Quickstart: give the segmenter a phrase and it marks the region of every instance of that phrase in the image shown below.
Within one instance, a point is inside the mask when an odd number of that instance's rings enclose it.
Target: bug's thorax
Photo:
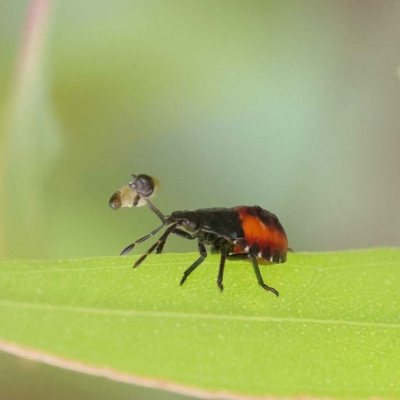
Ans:
[[[232,242],[237,239],[243,236],[243,229],[242,229],[238,214],[235,208],[212,208],[208,209],[201,209],[193,211],[176,211],[171,214],[171,217],[181,226],[185,229],[191,232],[203,231],[216,234]]]
[[[197,212],[193,211],[175,211],[170,214],[170,219],[177,223],[181,226],[186,230],[190,232],[195,232],[202,229],[204,222],[201,217]]]

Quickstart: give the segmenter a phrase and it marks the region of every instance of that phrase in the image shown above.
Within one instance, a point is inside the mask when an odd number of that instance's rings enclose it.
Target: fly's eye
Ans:
[[[121,207],[122,203],[121,204],[121,199],[118,193],[114,193],[110,199],[109,202],[110,207],[115,210],[119,209]]]
[[[140,175],[132,175],[133,179],[134,179],[129,185],[132,189],[136,191],[138,195],[144,198],[147,198],[151,197],[154,192],[155,188],[155,184],[153,178],[147,175],[143,174],[138,174]]]

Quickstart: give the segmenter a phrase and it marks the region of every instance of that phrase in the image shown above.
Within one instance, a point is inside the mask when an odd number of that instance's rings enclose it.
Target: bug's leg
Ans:
[[[183,285],[189,275],[203,262],[207,255],[206,249],[204,244],[203,243],[199,241],[198,244],[199,251],[200,253],[200,257],[185,271],[180,283],[180,285]]]
[[[197,238],[197,234],[191,234],[181,229],[177,228],[172,233],[177,235],[177,236],[191,240],[193,240]]]
[[[170,226],[159,239],[156,243],[152,245],[148,251],[141,257],[137,260],[133,267],[134,268],[138,267],[145,259],[148,255],[152,253],[156,247],[157,247],[161,244],[164,244],[167,238],[173,231],[176,227],[176,223],[175,225]]]
[[[180,237],[187,238],[185,239],[193,240],[197,238],[197,235],[194,235],[190,234],[187,232],[178,228],[175,228],[171,233],[175,234]],[[156,253],[159,254],[161,253],[165,244],[166,239],[162,242],[160,242],[156,250]]]
[[[137,244],[141,243],[149,238],[154,235],[166,225],[164,224],[163,224],[157,228],[153,231],[147,235],[139,239],[130,245],[125,248],[120,254],[121,256],[124,255],[125,255],[131,251],[135,246]]]
[[[259,285],[265,289],[265,290],[273,292],[276,296],[279,296],[279,294],[277,290],[273,288],[266,285],[263,280],[258,264],[256,257],[257,256],[249,255],[252,261],[253,265],[254,271],[256,275]]]
[[[225,263],[227,256],[226,252],[225,251],[221,251],[221,255],[220,262],[219,271],[217,280],[217,284],[219,288],[221,291],[222,292],[224,288],[222,283],[223,279],[223,275],[224,271]]]

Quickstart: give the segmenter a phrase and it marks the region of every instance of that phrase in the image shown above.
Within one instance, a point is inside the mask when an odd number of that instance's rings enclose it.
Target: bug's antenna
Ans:
[[[121,256],[125,255],[131,251],[137,244],[141,243],[146,240],[153,236],[164,227],[165,227],[166,224],[164,222],[162,225],[157,228],[147,235],[143,237],[126,247],[120,254]]]

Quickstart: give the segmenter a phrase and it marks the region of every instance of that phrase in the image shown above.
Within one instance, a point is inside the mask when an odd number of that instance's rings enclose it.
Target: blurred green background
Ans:
[[[167,214],[174,210],[257,204],[277,214],[288,233],[290,246],[297,251],[316,251],[400,245],[400,72],[400,1],[362,0],[301,1],[169,0],[126,0],[14,1],[0,0],[0,195],[0,258],[60,258],[117,255],[124,246],[158,226],[158,219],[145,208],[114,211],[107,204],[113,192],[129,181],[131,173],[148,173],[158,178],[162,185],[154,204]],[[196,251],[195,244],[172,237],[166,247],[168,252]],[[150,244],[135,248],[135,253],[144,253]]]
[[[2,204],[3,258],[56,258],[116,255],[125,246],[158,225],[158,219],[146,209],[110,210],[107,200],[115,190],[129,181],[131,173],[145,172],[157,176],[162,186],[155,204],[166,214],[179,209],[257,204],[276,213],[286,229],[291,247],[298,251],[318,251],[379,246],[398,245],[400,238],[400,156],[400,79],[398,73],[400,62],[400,2],[384,1],[196,1],[115,1],[74,0],[66,2],[58,1],[50,12],[50,27],[44,35],[47,43],[40,84],[30,86],[28,111],[17,112],[15,125],[28,121],[15,129],[2,125],[2,185],[4,189]],[[0,100],[3,110],[3,120],[9,121],[14,90],[12,79],[29,1],[0,1]],[[171,252],[196,250],[194,243],[172,238],[165,250]],[[143,253],[148,246],[144,244],[134,251]]]

